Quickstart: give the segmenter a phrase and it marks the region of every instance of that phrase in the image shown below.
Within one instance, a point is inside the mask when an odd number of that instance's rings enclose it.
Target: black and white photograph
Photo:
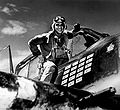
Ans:
[[[120,39],[120,0],[0,0],[0,110],[120,110],[120,47],[119,43]]]

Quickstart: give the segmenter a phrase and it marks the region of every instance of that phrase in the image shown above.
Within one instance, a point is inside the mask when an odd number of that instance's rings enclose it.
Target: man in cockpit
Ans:
[[[74,37],[74,33],[79,31],[80,29],[79,23],[74,26],[75,27],[71,32],[67,30],[66,31],[67,26],[65,20],[65,18],[61,16],[57,16],[54,20],[53,18],[52,30],[47,33],[44,33],[40,35],[37,35],[28,42],[29,46],[30,49],[33,55],[40,57],[43,57],[40,59],[43,59],[43,65],[44,71],[40,79],[40,81],[45,81],[49,82],[54,83],[55,79],[57,75],[58,71],[57,67],[66,62],[69,60],[70,52],[70,51],[67,47],[68,41]]]
[[[84,36],[87,42],[85,43],[86,47],[88,47],[90,46],[97,41],[102,37],[102,34],[99,33],[95,31],[88,28],[80,28],[80,24],[79,23],[74,25],[72,30],[70,31],[67,30],[67,26],[66,23],[65,18],[61,16],[58,16],[53,19],[52,28],[52,30],[47,33],[44,33],[40,35],[37,35],[28,42],[29,47],[33,55],[37,56],[41,59],[43,59],[44,60],[40,60],[43,68],[43,72],[40,78],[40,81],[44,81],[52,83],[54,83],[57,76],[58,70],[58,66],[59,66],[64,63],[68,61],[71,55],[71,53],[69,49],[68,48],[68,44],[69,40],[73,38],[74,37],[79,34]],[[92,37],[94,38],[89,38]],[[95,40],[96,38],[96,41]]]

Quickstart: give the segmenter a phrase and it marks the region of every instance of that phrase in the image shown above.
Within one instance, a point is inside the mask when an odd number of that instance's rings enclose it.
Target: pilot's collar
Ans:
[[[63,37],[63,33],[59,33],[55,31],[54,34],[54,36],[58,36],[56,37],[61,38]]]

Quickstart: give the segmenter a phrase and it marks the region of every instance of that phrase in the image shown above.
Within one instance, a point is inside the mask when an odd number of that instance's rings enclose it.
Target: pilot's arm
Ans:
[[[30,49],[32,53],[32,54],[36,56],[41,55],[41,53],[38,47],[38,45],[40,45],[46,41],[47,40],[46,36],[38,35],[35,36],[35,37],[31,39],[28,43]]]
[[[89,28],[82,28],[79,23],[78,23],[74,25],[73,28],[72,33],[75,35],[79,35],[77,34],[81,35],[85,35],[88,34],[95,38],[99,40],[101,38],[107,37],[110,36],[109,34],[105,33],[101,33]]]
[[[103,33],[98,32],[89,28],[82,28],[78,22],[77,24],[75,24],[72,31],[73,35],[73,36],[82,35],[85,39],[86,41],[85,46],[88,47],[89,47],[96,42],[102,38],[104,38],[110,36],[109,34]]]

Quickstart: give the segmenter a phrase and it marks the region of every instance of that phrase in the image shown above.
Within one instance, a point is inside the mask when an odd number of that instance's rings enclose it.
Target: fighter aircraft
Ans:
[[[56,79],[54,84],[39,81],[39,74],[40,68],[39,70],[37,66],[38,62],[38,58],[32,55],[27,57],[16,66],[14,73],[0,72],[0,93],[2,93],[0,97],[1,102],[0,107],[2,109],[28,109],[35,110],[39,108],[41,110],[45,109],[47,110],[56,109],[60,110],[64,106],[65,109],[91,109],[96,107],[96,110],[101,109],[108,109],[115,110],[120,109],[120,91],[119,86],[120,82],[119,77],[120,76],[119,69],[119,60],[120,55],[119,50],[119,44],[120,34],[115,35],[109,36],[109,35],[89,45],[89,47],[86,43],[87,47],[84,51],[72,57],[69,62],[64,64],[59,67],[59,73]],[[94,35],[97,34],[102,35],[96,32],[94,30]],[[91,36],[94,36],[90,29]]]

